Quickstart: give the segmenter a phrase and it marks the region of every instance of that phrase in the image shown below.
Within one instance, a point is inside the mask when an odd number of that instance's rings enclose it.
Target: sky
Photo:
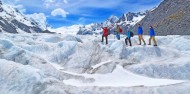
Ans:
[[[48,24],[53,28],[56,28],[64,26],[69,26],[79,24],[84,24],[84,25],[92,23],[101,22],[105,21],[108,18],[112,15],[114,15],[118,17],[122,16],[123,13],[134,12],[140,12],[145,11],[149,9],[151,9],[159,5],[162,0],[1,0],[4,2],[12,5],[16,8],[20,10],[22,13],[34,18],[34,19],[39,20]]]

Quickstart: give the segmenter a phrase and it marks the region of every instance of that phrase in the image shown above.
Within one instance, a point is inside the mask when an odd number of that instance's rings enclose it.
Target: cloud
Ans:
[[[49,8],[53,6],[54,7],[59,7],[64,4],[67,4],[69,2],[66,0],[41,0],[43,1],[46,8]]]
[[[66,0],[64,0],[64,3],[67,4],[69,2]]]
[[[64,10],[60,8],[58,8],[54,10],[51,12],[52,17],[53,16],[59,16],[59,15],[63,17],[65,17],[70,13],[68,12],[67,12]]]
[[[0,0],[2,1],[12,5],[14,5],[20,2],[20,0]]]
[[[19,4],[20,5],[13,5],[13,7],[17,9],[21,12],[23,13],[27,11],[26,10],[23,5]]]
[[[26,10],[22,4],[19,4],[20,0],[1,0],[4,2],[10,5],[15,8],[16,8],[21,12],[23,13],[27,11]]]

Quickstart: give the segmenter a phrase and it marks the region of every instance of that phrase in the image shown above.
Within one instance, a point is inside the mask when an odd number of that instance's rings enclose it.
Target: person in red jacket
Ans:
[[[109,29],[106,27],[101,28],[103,29],[102,41],[100,42],[104,42],[104,36],[106,40],[106,46],[108,43],[108,39]]]

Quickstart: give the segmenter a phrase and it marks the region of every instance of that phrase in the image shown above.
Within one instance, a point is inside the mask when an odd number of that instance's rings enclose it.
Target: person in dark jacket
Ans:
[[[132,46],[131,39],[131,31],[127,31],[126,36],[127,36],[125,40],[126,45],[128,45],[128,40],[131,47]]]
[[[146,45],[145,40],[143,38],[143,29],[139,23],[138,26],[138,33],[137,31],[139,40],[139,45],[141,45],[141,39],[144,43],[144,45]]]
[[[150,28],[150,33],[149,44],[147,45],[151,45],[151,40],[153,40],[154,44],[154,46],[157,46],[157,43],[155,39],[155,32],[152,26],[148,27]]]
[[[100,42],[104,42],[104,36],[106,40],[106,46],[108,43],[108,39],[109,29],[106,27],[101,28],[103,29],[102,41]]]

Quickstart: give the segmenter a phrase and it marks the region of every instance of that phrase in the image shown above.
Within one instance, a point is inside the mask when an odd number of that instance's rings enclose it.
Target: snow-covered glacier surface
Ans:
[[[1,33],[0,36],[0,94],[189,94],[190,92],[190,36],[157,36],[158,47],[148,45],[142,46],[138,45],[137,36],[133,37],[132,40],[133,46],[131,47],[126,46],[124,42],[125,36],[122,36],[121,40],[116,40],[113,35],[109,35],[109,44],[107,45],[101,43],[101,36],[88,36],[52,34],[15,34]],[[145,39],[148,43],[148,36],[145,36]]]

